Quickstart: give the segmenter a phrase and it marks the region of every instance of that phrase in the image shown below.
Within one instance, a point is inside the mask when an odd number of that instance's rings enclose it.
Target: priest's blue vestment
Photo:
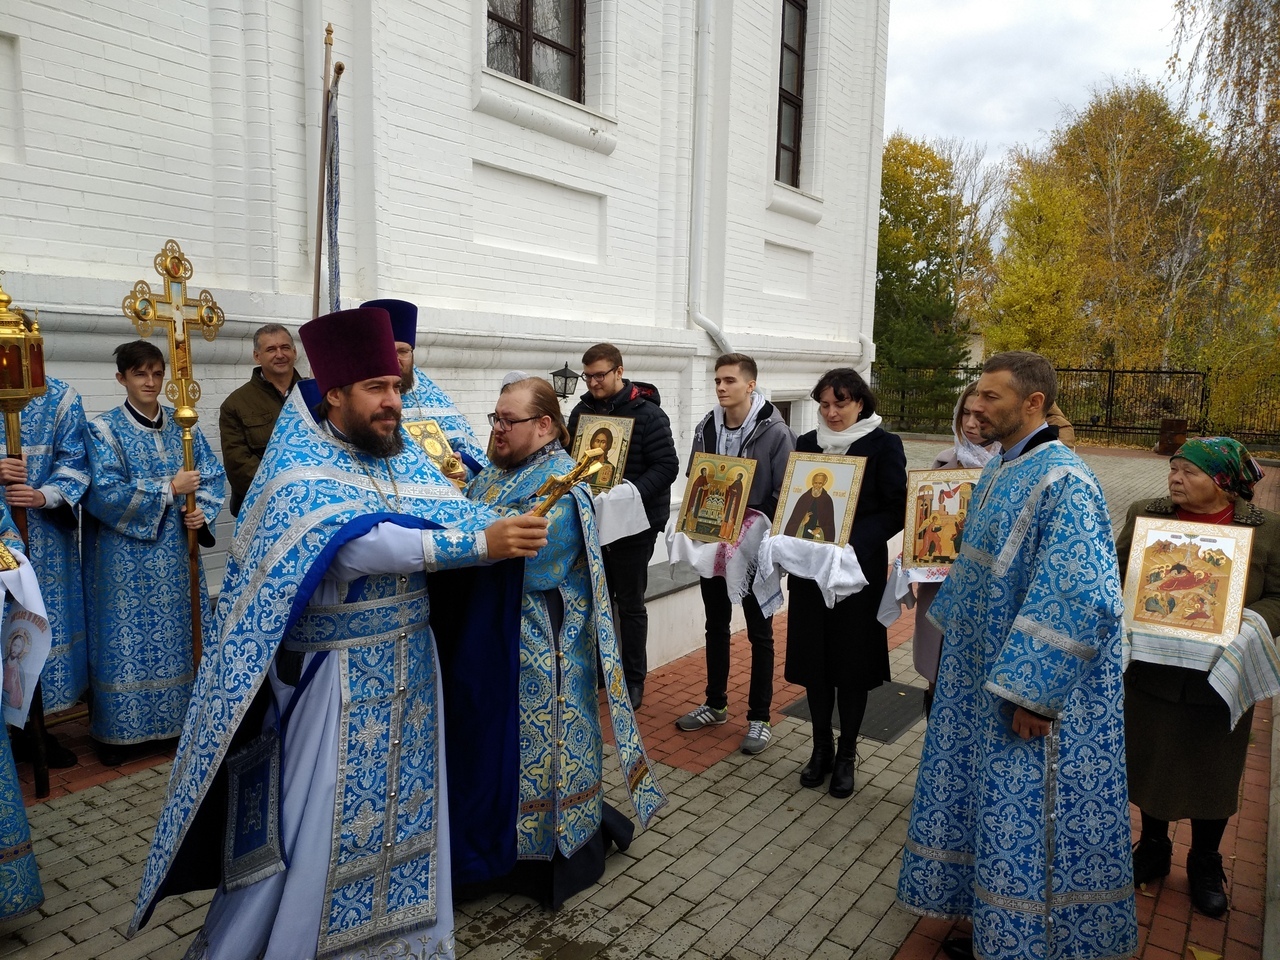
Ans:
[[[91,732],[96,739],[110,744],[129,744],[178,736],[181,730],[193,682],[192,615],[187,531],[182,521],[183,496],[173,497],[170,480],[183,468],[182,432],[170,408],[161,404],[161,424],[158,428],[142,424],[124,404],[90,421],[85,434],[92,481],[86,499],[84,582],[88,621],[90,677],[93,689]],[[197,426],[194,431],[195,466],[202,478],[195,499],[211,526],[222,506],[226,473]],[[202,636],[213,633],[207,589],[201,567],[200,578]]]
[[[603,743],[596,685],[598,662],[603,672],[619,762],[640,822],[645,827],[666,801],[645,752],[626,690],[589,491],[582,484],[560,498],[549,514],[548,545],[525,564],[520,653],[520,813],[517,825],[519,858],[550,861],[557,851],[569,858],[600,828],[603,810]],[[527,513],[543,499],[537,491],[550,476],[567,474],[575,464],[555,440],[511,470],[488,466],[468,486],[468,496],[505,514]],[[546,597],[552,590],[559,593],[564,614],[557,633]]]
[[[1125,759],[1121,649],[1122,593],[1108,513],[1097,480],[1079,458],[1058,441],[1035,444],[1014,460],[995,459],[985,467],[966,519],[960,555],[929,611],[945,636],[932,713],[929,719],[898,886],[899,902],[912,912],[935,917],[973,917],[975,955],[984,960],[1091,960],[1130,956],[1137,944]],[[1010,729],[1013,710],[1019,706],[1053,721],[1049,735],[1023,740]]]
[[[76,510],[89,485],[89,468],[84,446],[85,415],[79,394],[63,381],[48,377],[46,393],[33,399],[21,412],[22,451],[27,461],[27,484],[45,494],[47,507],[27,510],[28,542],[26,553],[38,577],[53,637],[53,644],[41,676],[42,701],[45,713],[66,709],[81,699],[89,683],[85,611]],[[5,427],[0,420],[0,443],[5,439]]]
[[[38,908],[45,899],[32,846],[30,830],[19,780],[8,735],[0,731],[0,921],[24,915]],[[10,550],[24,552],[24,547],[7,506],[0,500],[0,541]]]
[[[298,390],[287,400],[237,522],[218,608],[218,632],[206,647],[144,875],[132,930],[137,931],[161,897],[207,886],[219,887],[190,957],[452,957],[451,878],[482,882],[515,865],[516,696],[520,564],[512,561],[485,567],[485,527],[497,518],[464,498],[407,436],[403,452],[387,459],[368,456],[313,419]],[[222,819],[228,759],[260,735],[279,737],[282,756],[278,818],[281,861],[234,880],[225,871],[227,845],[237,841]],[[364,549],[390,529],[410,542],[416,561],[380,567],[376,542],[364,567],[346,562],[347,550]]]

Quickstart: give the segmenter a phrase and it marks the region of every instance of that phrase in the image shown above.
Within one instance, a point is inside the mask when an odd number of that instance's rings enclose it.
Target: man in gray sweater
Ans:
[[[756,391],[757,364],[746,354],[730,353],[716,359],[715,381],[718,406],[707,414],[695,429],[691,453],[703,452],[756,460],[756,467],[746,506],[773,518],[790,451],[794,450],[796,437],[774,406]],[[700,579],[705,613],[707,675],[706,702],[677,720],[677,727],[687,732],[727,722],[727,687],[730,659],[730,624],[732,605],[724,577]],[[770,742],[774,662],[772,617],[765,617],[749,589],[742,601],[752,659],[748,701],[748,731],[741,747],[746,754],[760,753]]]

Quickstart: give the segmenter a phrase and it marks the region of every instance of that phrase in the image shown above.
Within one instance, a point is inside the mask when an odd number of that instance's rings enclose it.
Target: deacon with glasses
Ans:
[[[665,801],[644,751],[624,682],[590,494],[584,483],[560,497],[549,511],[548,545],[524,565],[524,592],[521,613],[519,725],[520,813],[515,827],[520,861],[515,871],[497,884],[501,889],[531,896],[554,908],[601,878],[610,841],[625,850],[633,836],[630,821],[604,801],[603,744],[596,674],[603,674],[617,755],[634,809],[645,827]],[[563,450],[568,437],[556,394],[546,380],[526,376],[504,384],[489,421],[494,430],[491,464],[468,485],[467,495],[502,515],[515,515],[532,510],[542,501],[545,482],[569,474],[576,464]]]

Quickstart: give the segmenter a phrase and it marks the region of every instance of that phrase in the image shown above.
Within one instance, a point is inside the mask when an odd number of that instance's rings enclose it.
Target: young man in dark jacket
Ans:
[[[600,342],[587,350],[582,358],[586,391],[570,414],[568,425],[571,436],[575,436],[582,413],[634,418],[634,425],[622,479],[636,486],[650,525],[648,530],[612,542],[602,547],[606,579],[618,613],[620,647],[628,692],[633,708],[641,706],[647,666],[647,612],[645,601],[648,567],[658,533],[665,526],[670,512],[670,489],[678,474],[679,463],[669,420],[660,406],[659,390],[651,384],[625,380],[622,354],[615,345]]]
[[[695,429],[691,453],[703,452],[756,460],[756,467],[746,506],[773,518],[789,455],[796,445],[796,437],[775,407],[756,391],[757,364],[751,357],[737,353],[720,356],[716,361],[715,382],[719,406],[707,414]],[[706,702],[677,721],[678,729],[691,731],[727,722],[727,684],[729,671],[731,602],[724,577],[701,578],[701,588],[705,611],[707,675]],[[770,713],[773,688],[774,655],[772,619],[764,616],[750,589],[742,599],[752,660],[748,700],[748,731],[741,747],[745,754],[761,753],[771,739]]]

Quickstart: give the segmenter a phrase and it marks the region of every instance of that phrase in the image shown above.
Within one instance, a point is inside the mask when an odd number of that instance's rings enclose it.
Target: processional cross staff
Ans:
[[[567,493],[580,482],[586,482],[602,468],[603,462],[593,462],[604,456],[605,451],[601,448],[592,447],[582,453],[574,467],[564,476],[549,476],[535,493],[546,498],[530,511],[533,516],[544,517],[548,514],[560,497]]]
[[[20,459],[22,455],[21,426],[21,410],[34,398],[46,392],[42,337],[35,319],[28,320],[23,310],[11,306],[12,299],[0,286],[0,403],[5,429],[6,457]],[[32,695],[29,717],[32,733],[36,797],[41,798],[49,796],[50,788],[45,743],[45,724],[41,688],[38,681]],[[11,513],[24,545],[30,546],[26,507],[11,507]],[[0,553],[0,569],[12,569],[18,566],[11,552],[4,548]]]
[[[196,470],[193,428],[199,419],[194,406],[201,396],[200,386],[194,378],[190,336],[196,328],[211,343],[225,320],[224,313],[208,290],[201,290],[197,299],[187,296],[187,282],[194,272],[191,263],[175,240],[169,239],[154,259],[154,268],[163,280],[163,294],[156,294],[145,280],[138,281],[122,303],[123,313],[132,320],[140,337],[148,338],[157,324],[168,334],[169,379],[165,392],[168,399],[175,404],[174,419],[182,428],[184,470]],[[198,530],[187,529],[188,545],[193,649],[193,662],[198,666],[202,651],[201,606],[201,581]],[[186,495],[186,508],[189,514],[197,510],[196,493]]]

